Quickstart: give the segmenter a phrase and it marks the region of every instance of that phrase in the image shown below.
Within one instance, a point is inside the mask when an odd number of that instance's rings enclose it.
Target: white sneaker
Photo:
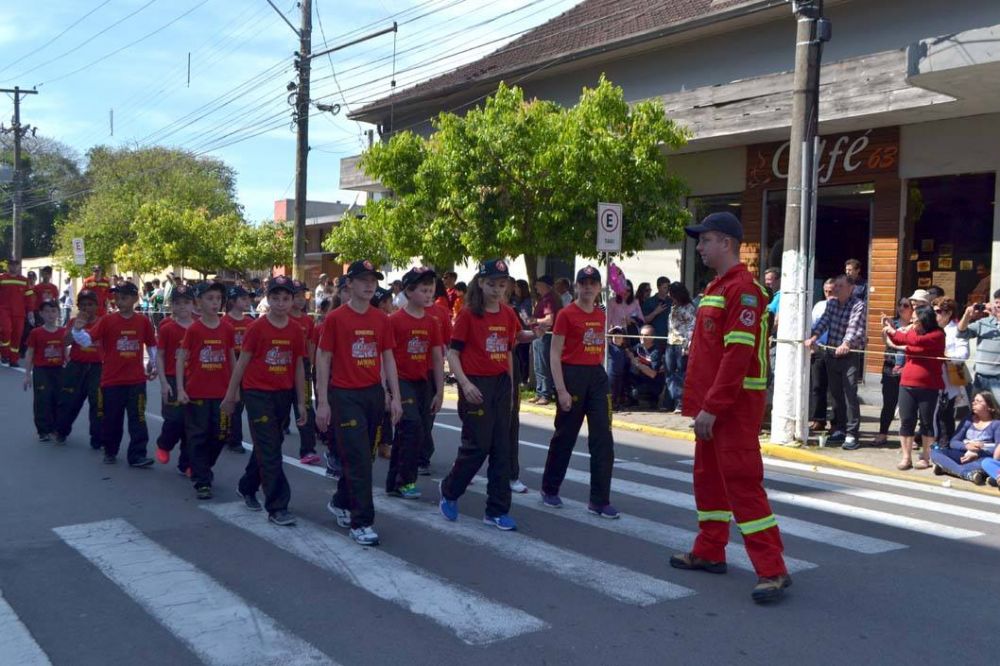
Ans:
[[[518,479],[516,479],[510,482],[510,490],[515,493],[523,494],[528,492],[529,488]]]
[[[379,535],[369,526],[365,527],[350,529],[350,536],[358,544],[366,546],[374,546],[379,544]]]
[[[327,506],[328,511],[335,516],[338,526],[345,528],[349,528],[351,523],[350,512],[347,510],[336,507],[333,503],[332,497]]]

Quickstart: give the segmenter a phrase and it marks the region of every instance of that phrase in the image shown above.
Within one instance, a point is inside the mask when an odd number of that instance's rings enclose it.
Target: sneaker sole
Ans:
[[[251,506],[247,504],[247,496],[246,496],[240,492],[239,488],[237,488],[237,492],[238,496],[242,499],[247,509],[256,512],[262,511],[263,507],[257,502],[256,506]]]
[[[138,463],[134,464],[130,463],[129,465],[130,467],[139,469],[151,467],[153,465],[153,461],[151,460],[147,462]]]
[[[543,499],[542,501],[541,499],[541,504],[545,507],[555,509],[560,509],[564,508],[562,503],[556,504],[552,504],[548,503]]]
[[[289,527],[297,525],[295,519],[286,520],[282,521],[277,520],[269,516],[268,521],[275,524],[279,526]]]
[[[492,520],[488,518],[484,518],[483,521],[484,524],[493,526],[502,531],[516,531],[516,526],[506,527],[498,524]]]
[[[704,566],[691,566],[680,560],[678,560],[672,557],[669,562],[671,567],[682,570],[693,571],[702,571],[713,574],[726,574],[728,570],[727,564],[720,564]]]
[[[326,507],[329,513],[330,513],[334,516],[339,527],[344,528],[350,528],[350,521],[348,517],[346,524],[342,522],[342,518],[335,512],[340,510],[327,503]]]
[[[365,546],[376,546],[380,545],[380,540],[377,539],[373,541],[368,541],[353,539],[358,545]]]
[[[784,595],[787,588],[791,586],[791,582],[789,579],[782,587],[760,591],[756,591],[752,592],[752,600],[756,603],[761,604],[772,603],[781,599]]]
[[[612,520],[620,518],[621,514],[609,515],[599,511],[592,510],[588,508],[588,513],[595,515],[602,518]]]

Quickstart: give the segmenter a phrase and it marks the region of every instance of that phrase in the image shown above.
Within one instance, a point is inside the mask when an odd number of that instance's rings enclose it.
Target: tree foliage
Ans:
[[[274,266],[291,266],[293,257],[293,227],[290,222],[280,221],[265,221],[258,225],[243,224],[235,235],[227,239],[226,258],[225,265],[238,272],[249,270],[268,270]]]
[[[567,109],[548,101],[525,100],[521,89],[501,84],[496,94],[463,117],[444,112],[433,121],[434,132],[426,139],[406,131],[372,147],[362,158],[362,168],[392,191],[392,197],[368,203],[363,218],[346,219],[327,237],[324,248],[339,253],[345,261],[366,257],[395,265],[405,265],[417,256],[438,266],[498,256],[513,258],[524,255],[532,279],[537,255],[596,257],[596,206],[599,201],[622,202],[624,209],[623,254],[632,255],[656,238],[678,239],[687,215],[680,202],[687,188],[677,177],[668,174],[666,151],[683,146],[686,134],[667,118],[659,102],[626,103],[622,91],[603,77],[596,88],[584,90],[577,105]]]

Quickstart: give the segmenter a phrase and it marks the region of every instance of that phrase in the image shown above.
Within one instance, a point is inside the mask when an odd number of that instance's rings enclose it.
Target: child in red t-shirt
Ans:
[[[85,346],[78,344],[69,333],[74,327],[75,319],[71,319],[67,325],[68,338],[66,341],[71,344],[69,360],[64,369],[62,377],[62,389],[59,395],[55,438],[57,443],[64,443],[72,431],[72,427],[85,401],[88,402],[90,447],[96,450],[101,448],[100,421],[100,383],[102,368],[102,356],[100,348],[95,345]],[[77,295],[78,316],[88,322],[85,326],[85,330],[90,330],[96,323],[98,300],[97,294],[93,290],[83,289]]]
[[[312,318],[307,311],[308,306],[307,289],[303,283],[297,280],[293,280],[294,293],[292,308],[289,314],[289,319],[301,327],[307,347],[307,354],[303,359],[306,381],[306,396],[307,412],[305,425],[298,427],[300,442],[299,456],[301,464],[316,465],[322,464],[322,460],[316,451],[316,429],[315,414],[312,404],[312,360],[314,353],[311,340],[315,325]],[[299,418],[298,406],[294,401],[291,409],[297,422]],[[290,419],[286,416],[285,427],[289,424]]]
[[[226,302],[226,313],[221,320],[232,328],[234,333],[234,351],[238,360],[245,333],[254,320],[246,314],[250,309],[252,304],[250,293],[238,284],[228,288]],[[230,452],[238,454],[246,454],[243,445],[243,416],[244,406],[241,399],[234,406],[234,411],[229,421],[228,437],[226,447]]]
[[[237,488],[248,509],[258,511],[262,508],[256,496],[257,490],[263,488],[268,520],[282,526],[292,526],[297,521],[287,508],[290,498],[290,488],[282,467],[283,420],[290,411],[292,396],[289,390],[294,387],[300,410],[299,426],[305,424],[306,400],[304,368],[301,359],[306,355],[306,347],[301,328],[289,320],[294,291],[292,280],[284,276],[277,276],[268,281],[267,292],[268,313],[252,323],[247,331],[221,407],[223,412],[231,416],[240,397],[241,390],[249,421],[253,450]]]
[[[179,473],[191,476],[190,451],[185,426],[184,408],[177,398],[177,353],[187,330],[194,323],[195,295],[194,289],[188,285],[176,285],[170,296],[171,316],[162,321],[159,328],[157,366],[161,390],[161,414],[163,422],[160,434],[156,440],[155,459],[162,464],[168,464],[172,450],[180,443],[180,452],[177,467]]]
[[[381,422],[376,430],[375,443],[373,455],[388,460],[391,456],[392,442],[394,438],[393,425],[390,412],[387,406],[383,413]],[[372,307],[383,312],[387,315],[391,315],[394,311],[392,291],[378,286],[370,302]]]
[[[97,343],[103,355],[101,390],[103,403],[102,436],[105,464],[115,464],[121,443],[124,421],[127,415],[130,441],[127,452],[128,464],[133,467],[147,467],[153,464],[153,460],[147,456],[148,430],[145,418],[146,396],[146,381],[157,378],[155,330],[148,318],[135,312],[135,306],[138,301],[138,288],[132,282],[126,282],[112,289],[117,311],[101,317],[90,330],[84,330],[89,320],[79,316],[74,323],[73,338],[77,343],[86,346]],[[143,364],[144,348],[149,354],[148,364]]]
[[[27,347],[24,384],[24,391],[33,387],[33,402],[34,420],[39,440],[45,442],[50,441],[56,430],[56,415],[65,355],[65,329],[58,326],[59,308],[57,301],[43,301],[38,308],[43,324],[31,330],[27,340]]]
[[[352,262],[347,273],[350,301],[327,316],[321,336],[316,365],[318,384],[322,387],[317,396],[317,425],[324,433],[331,424],[331,411],[335,416],[333,422],[334,439],[343,468],[336,492],[328,504],[328,510],[336,516],[338,525],[350,528],[351,537],[362,546],[379,544],[379,537],[372,527],[374,520],[374,506],[372,496],[372,452],[375,445],[377,429],[388,407],[392,423],[398,422],[401,412],[399,385],[392,350],[395,345],[387,314],[370,306],[379,280],[384,278],[367,260]],[[389,385],[387,397],[383,379]]]
[[[218,282],[200,284],[196,290],[197,304],[202,316],[187,329],[177,354],[177,400],[184,408],[184,420],[192,469],[192,479],[199,500],[212,499],[213,467],[228,437],[229,417],[221,411],[221,404],[226,394],[235,360],[234,332],[219,316],[226,290],[225,286]]]

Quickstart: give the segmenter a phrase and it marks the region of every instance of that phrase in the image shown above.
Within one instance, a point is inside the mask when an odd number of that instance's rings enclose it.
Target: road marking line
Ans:
[[[519,440],[519,445],[541,450],[548,451],[549,445],[545,444],[545,445],[524,440]],[[437,422],[434,423],[435,427],[456,432],[461,432],[462,428],[454,425]],[[588,452],[572,450],[572,455],[588,459],[591,457]],[[619,459],[615,458],[615,463],[619,462]]]
[[[536,510],[547,515],[563,518],[592,527],[621,534],[680,552],[690,551],[696,536],[695,532],[681,528],[630,515],[622,515],[618,520],[607,520],[588,513],[586,503],[562,497],[564,507],[558,511],[544,507],[536,494],[514,494],[511,499],[518,506]],[[755,570],[741,544],[729,544],[726,550],[728,564],[749,571]],[[816,568],[818,564],[785,556],[785,562],[790,574]],[[477,481],[482,481],[481,485],[470,486],[468,492],[485,495],[486,477],[477,477]]]
[[[13,609],[6,601],[0,591],[0,664],[6,664],[22,666],[51,666],[51,661],[36,641]]]
[[[202,661],[213,666],[240,666],[280,664],[284,666],[335,664],[329,658],[307,642],[288,632],[274,619],[248,603],[187,561],[174,555],[145,536],[122,518],[105,521],[54,528],[54,532],[68,545],[77,551],[191,649]]]
[[[539,569],[549,575],[554,575],[628,604],[639,606],[649,606],[662,601],[682,598],[694,594],[693,590],[606,562],[515,532],[502,532],[464,515],[455,523],[447,522],[435,509],[429,510],[427,504],[376,498],[376,511],[413,523],[414,522],[456,539],[489,549],[490,553]]]
[[[907,548],[903,544],[858,534],[843,530],[785,516],[779,516],[779,525],[782,532],[801,538],[866,554],[882,553]],[[695,502],[693,495],[614,478],[612,482],[612,490],[623,494],[658,503],[695,511]],[[567,473],[566,479],[575,483],[589,484],[589,474],[571,469]],[[528,471],[542,473],[542,468],[534,468]]]
[[[389,601],[417,615],[421,615],[450,630],[469,645],[484,645],[547,628],[547,623],[523,611],[492,601],[478,593],[447,581],[400,558],[377,549],[366,549],[325,527],[300,519],[294,529],[275,526],[247,510],[240,502],[219,505],[205,505],[201,507],[223,521],[248,532],[384,600]]]

